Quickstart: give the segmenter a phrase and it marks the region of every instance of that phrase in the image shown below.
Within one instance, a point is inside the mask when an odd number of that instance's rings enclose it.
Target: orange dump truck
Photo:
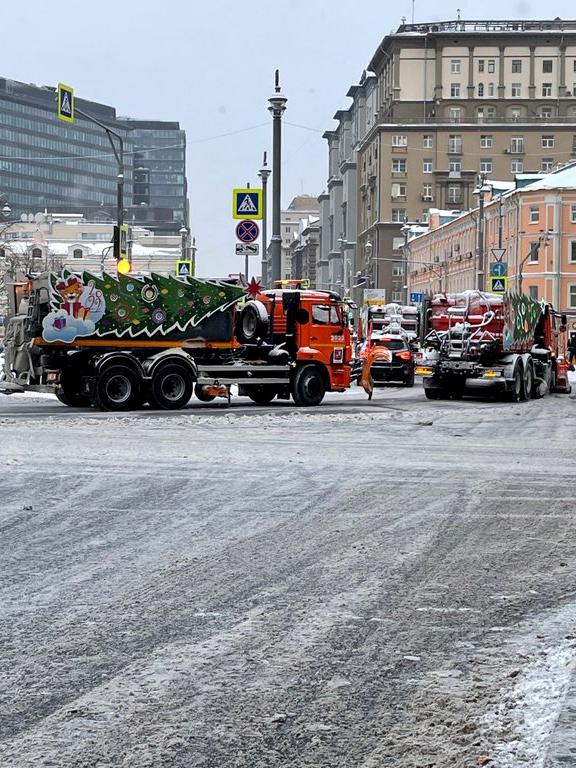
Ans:
[[[327,391],[344,391],[350,384],[351,343],[343,303],[337,294],[322,291],[266,290],[245,303],[246,291],[234,282],[158,275],[103,275],[67,272],[44,273],[31,280],[26,299],[6,329],[4,370],[0,376],[0,391],[7,393],[31,390],[53,392],[65,404],[78,407],[94,405],[105,410],[131,410],[146,403],[161,409],[183,409],[194,393],[203,401],[214,398],[214,391],[229,390],[232,384],[257,403],[267,403],[276,398],[293,398],[297,405],[312,406],[321,403]]]

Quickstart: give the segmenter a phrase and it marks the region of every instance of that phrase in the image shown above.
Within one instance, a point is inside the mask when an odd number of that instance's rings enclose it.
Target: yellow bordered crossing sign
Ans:
[[[263,217],[263,200],[262,189],[243,188],[233,190],[233,219],[261,220]]]
[[[75,119],[74,90],[73,88],[60,82],[58,85],[57,102],[57,115],[60,120],[70,123],[74,123]]]
[[[490,276],[490,292],[495,293],[505,293],[507,289],[508,280],[508,276],[503,276],[499,277],[495,276]]]

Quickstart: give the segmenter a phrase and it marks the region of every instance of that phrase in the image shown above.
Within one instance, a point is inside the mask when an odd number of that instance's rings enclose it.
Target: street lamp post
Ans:
[[[190,248],[190,252],[192,264],[192,276],[195,276],[196,266],[196,252],[197,250],[195,236],[194,238],[193,236],[192,241]]]
[[[478,262],[477,277],[477,287],[479,291],[485,291],[485,264],[484,241],[484,193],[486,190],[484,186],[485,181],[485,177],[482,173],[479,177],[479,185],[473,194],[479,195],[479,211],[478,232],[477,255]]]
[[[267,166],[267,152],[264,152],[262,166],[258,173],[262,183],[262,201],[263,199],[262,212],[263,216],[262,221],[262,245],[261,268],[261,276],[263,287],[268,287],[268,274],[267,231],[267,184],[271,171]]]
[[[281,124],[282,116],[286,108],[287,99],[281,92],[279,81],[279,70],[275,71],[275,94],[269,98],[269,107],[273,120],[273,163],[272,178],[273,182],[272,221],[271,255],[272,269],[272,288],[281,278]]]
[[[187,245],[188,229],[184,226],[182,226],[179,231],[179,233],[181,236],[181,259],[186,261],[187,253]]]

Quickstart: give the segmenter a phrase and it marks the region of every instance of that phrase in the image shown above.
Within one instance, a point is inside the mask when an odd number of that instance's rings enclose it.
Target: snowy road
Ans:
[[[5,768],[269,768],[469,768],[473,766],[549,768],[576,763],[570,735],[576,689],[570,682],[576,659],[576,510],[574,502],[574,399],[558,395],[519,405],[479,402],[428,403],[418,388],[378,390],[371,404],[356,390],[317,409],[202,406],[169,416],[144,411],[127,416],[73,411],[51,401],[18,396],[0,399],[0,562],[0,767]]]

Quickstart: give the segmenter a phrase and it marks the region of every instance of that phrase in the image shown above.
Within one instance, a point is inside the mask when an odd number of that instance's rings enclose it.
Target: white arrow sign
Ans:
[[[493,248],[492,247],[491,252],[493,256],[496,261],[501,261],[506,253],[506,249],[504,248]]]

